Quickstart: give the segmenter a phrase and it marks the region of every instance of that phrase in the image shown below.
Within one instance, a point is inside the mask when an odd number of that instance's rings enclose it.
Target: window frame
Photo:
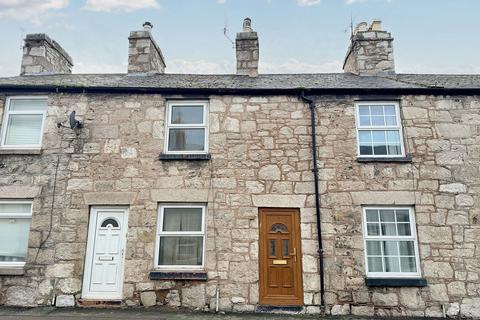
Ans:
[[[356,129],[357,151],[357,158],[401,158],[405,157],[405,146],[400,111],[400,106],[399,102],[395,101],[356,101],[355,104],[355,117]],[[374,155],[376,154],[368,155],[362,155],[360,151],[360,136],[359,132],[363,130],[376,131],[381,131],[398,130],[400,139],[400,145],[401,153],[397,155]],[[393,105],[395,108],[395,114],[397,122],[396,126],[392,125],[378,126],[360,126],[360,116],[359,114],[360,106],[365,106],[386,105]]]
[[[363,231],[364,253],[364,258],[366,277],[369,278],[421,278],[421,270],[419,250],[414,208],[410,206],[362,206],[362,225]],[[414,242],[415,259],[417,270],[416,272],[369,272],[368,262],[367,243],[368,240],[385,241],[396,241],[409,240]],[[367,210],[408,210],[409,214],[409,222],[411,234],[410,236],[369,236],[367,232],[367,223],[366,214]],[[384,264],[383,255],[382,256],[382,264]]]
[[[4,107],[4,111],[1,130],[0,135],[0,149],[41,149],[42,144],[47,112],[48,110],[48,96],[11,96],[6,98],[6,101]],[[5,142],[7,134],[7,128],[9,119],[11,114],[37,115],[42,115],[42,121],[39,140],[39,144],[15,145],[5,145]],[[35,111],[10,111],[10,105],[12,100],[47,100],[47,107],[43,112]]]
[[[159,206],[157,220],[157,230],[155,244],[154,266],[156,270],[167,270],[178,271],[178,269],[183,271],[188,270],[198,271],[199,270],[204,270],[205,266],[206,238],[206,223],[207,205],[205,204],[191,203],[193,204],[185,203],[164,203]],[[160,265],[158,260],[159,256],[160,242],[160,238],[163,236],[203,236],[202,257],[202,265]],[[193,208],[202,209],[202,221],[201,223],[202,231],[163,231],[164,210],[167,208]]]
[[[167,101],[165,128],[164,151],[165,154],[208,154],[208,140],[209,135],[208,128],[208,119],[209,107],[207,101],[195,100],[190,100],[186,101]],[[169,151],[169,135],[170,129],[205,129],[204,140],[204,150],[196,150],[190,151],[186,150],[180,151]],[[171,117],[173,106],[194,106],[199,105],[203,106],[203,120],[202,124],[171,124]]]
[[[0,213],[0,219],[29,219],[30,221],[29,230],[27,236],[27,244],[25,260],[24,262],[18,262],[0,261],[0,268],[20,268],[24,267],[28,258],[28,251],[29,247],[28,244],[30,237],[30,232],[33,215],[33,200],[0,200],[0,204],[30,204],[30,213]]]

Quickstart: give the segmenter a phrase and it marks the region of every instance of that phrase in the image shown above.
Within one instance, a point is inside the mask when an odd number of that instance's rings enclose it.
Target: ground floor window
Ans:
[[[159,208],[155,266],[158,268],[170,269],[183,268],[203,268],[204,262],[205,230],[205,220],[206,206],[197,204],[162,204]]]
[[[0,266],[15,267],[20,267],[25,264],[28,246],[28,242],[32,213],[32,203],[29,201],[0,201]]]
[[[413,207],[363,207],[363,214],[365,249],[367,277],[420,277],[420,272],[418,248]]]

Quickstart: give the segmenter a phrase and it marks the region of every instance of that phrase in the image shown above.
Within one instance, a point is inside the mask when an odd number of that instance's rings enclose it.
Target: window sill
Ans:
[[[0,275],[10,275],[8,276],[20,275],[18,276],[24,275],[24,267],[16,267],[0,266]]]
[[[190,280],[203,281],[207,281],[207,271],[156,271],[151,271],[149,274],[149,279],[152,280]]]
[[[42,150],[40,149],[0,149],[0,155],[38,155],[42,154]]]
[[[159,157],[159,160],[166,161],[187,160],[200,161],[208,160],[212,159],[210,154],[167,154],[161,153]]]
[[[357,162],[362,163],[371,163],[375,162],[380,163],[411,163],[412,161],[412,155],[408,155],[404,157],[357,157]]]
[[[424,287],[428,285],[426,279],[420,278],[366,278],[365,281],[367,287]]]

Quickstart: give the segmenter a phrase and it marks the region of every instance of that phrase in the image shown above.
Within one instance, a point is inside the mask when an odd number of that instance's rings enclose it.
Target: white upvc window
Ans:
[[[208,151],[208,103],[204,101],[169,101],[167,104],[165,139],[165,144],[164,149],[166,154],[206,154]]]
[[[403,137],[399,105],[397,102],[359,102],[355,103],[356,109],[357,143],[357,151],[358,157],[401,157],[405,156],[405,150],[403,142]]]
[[[363,223],[365,254],[365,261],[367,277],[372,278],[391,278],[400,277],[417,278],[421,276],[415,221],[414,212],[413,208],[409,207],[363,207]]]
[[[32,213],[32,201],[0,201],[0,267],[21,267],[25,265],[28,247],[28,243]]]
[[[37,149],[41,148],[43,131],[47,109],[47,97],[33,96],[17,96],[7,98],[4,113],[4,117],[1,131],[0,144],[0,148],[7,149]]]
[[[156,246],[155,267],[159,269],[166,269],[170,270],[183,269],[203,269],[204,265],[205,241],[205,226],[206,206],[197,204],[163,204],[159,206]]]

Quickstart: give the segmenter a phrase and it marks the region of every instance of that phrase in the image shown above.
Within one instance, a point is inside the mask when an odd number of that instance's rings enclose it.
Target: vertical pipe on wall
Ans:
[[[313,167],[312,171],[314,176],[315,204],[316,213],[317,227],[318,244],[319,248],[318,252],[319,256],[320,290],[320,300],[321,306],[324,306],[324,272],[323,249],[322,238],[321,225],[320,202],[318,170],[317,158],[316,129],[316,107],[314,101],[306,97],[303,91],[301,93],[301,100],[309,104],[311,123],[312,154],[313,163]]]

